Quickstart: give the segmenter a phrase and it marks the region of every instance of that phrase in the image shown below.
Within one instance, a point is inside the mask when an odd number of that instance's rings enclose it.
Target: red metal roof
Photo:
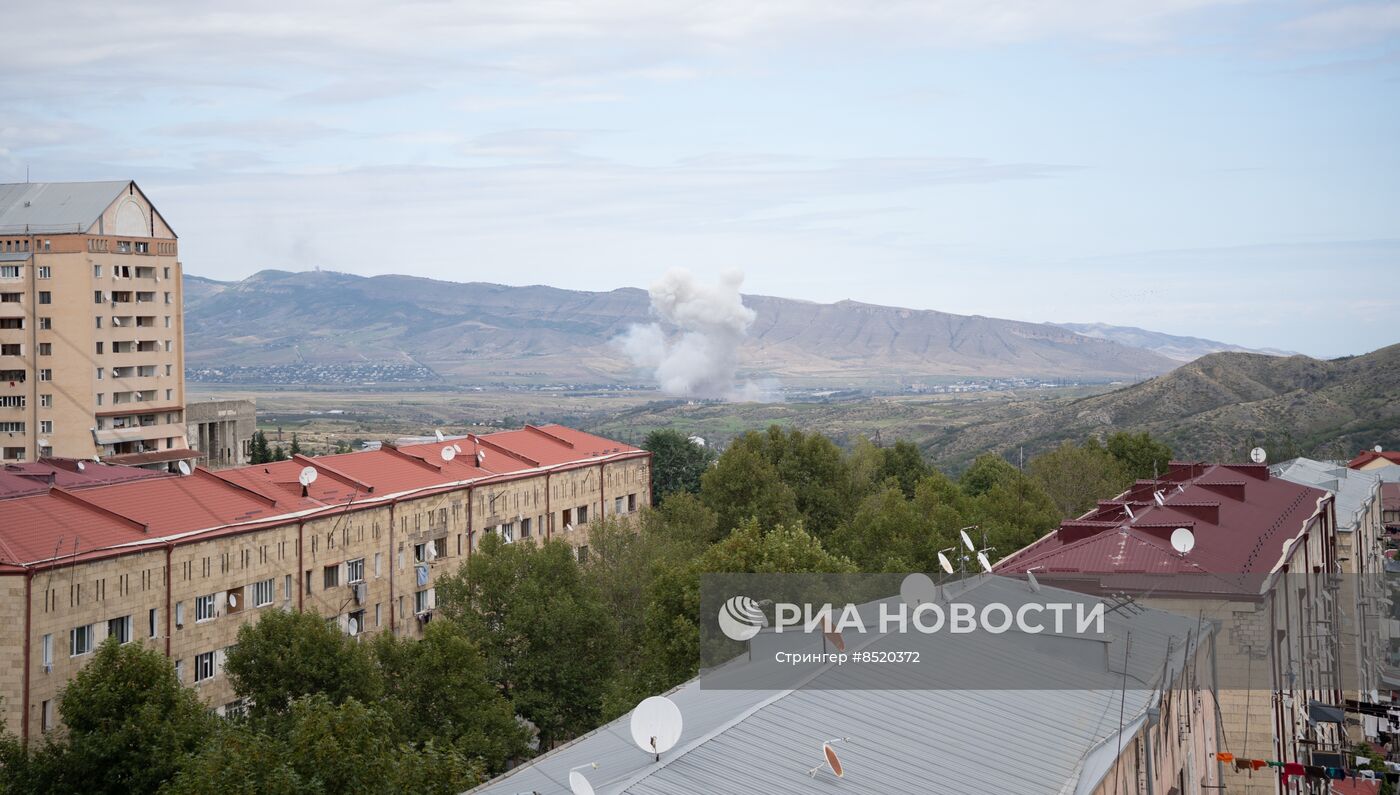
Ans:
[[[73,490],[51,489],[45,480],[33,495],[0,500],[0,571],[50,562],[57,556],[66,560],[114,554],[129,548],[177,542],[187,536],[204,537],[296,520],[295,515],[322,513],[389,499],[400,494],[453,487],[459,484],[595,464],[602,461],[650,455],[639,449],[554,424],[445,442],[294,460],[210,472],[198,467],[188,478],[120,467],[98,467],[101,472],[141,473],[124,482],[103,484],[72,482]],[[317,476],[304,495],[297,476],[308,466],[316,468]],[[444,461],[442,450],[454,446],[452,461]],[[0,472],[0,490],[7,483]],[[477,452],[485,454],[477,466]]]
[[[1347,466],[1354,469],[1364,466],[1378,459],[1383,459],[1393,464],[1400,464],[1400,452],[1394,451],[1385,451],[1377,452],[1373,450],[1368,450],[1362,452],[1348,463]]]
[[[125,466],[114,466],[85,460],[54,458],[42,458],[38,461],[4,465],[0,470],[0,499],[45,493],[52,484],[69,490],[93,485],[170,476],[165,473]]]
[[[191,449],[171,449],[166,450],[108,456],[105,460],[110,463],[120,465],[137,466],[155,463],[166,463],[180,461],[192,461],[205,456],[198,451]]]
[[[1209,575],[1184,590],[1234,591],[1244,582],[1241,578],[1270,574],[1281,560],[1284,544],[1298,535],[1319,507],[1319,501],[1331,499],[1328,492],[1272,477],[1264,465],[1227,465],[1173,462],[1165,478],[1137,482],[1132,488],[1076,518],[997,564],[999,573],[1020,573],[1032,568],[1040,578],[1093,580],[1104,587],[1138,585],[1162,575],[1193,574]],[[1171,533],[1182,526],[1193,531],[1196,546],[1187,555],[1179,555],[1170,544]],[[1172,590],[1185,578],[1174,578],[1175,583],[1161,585]]]

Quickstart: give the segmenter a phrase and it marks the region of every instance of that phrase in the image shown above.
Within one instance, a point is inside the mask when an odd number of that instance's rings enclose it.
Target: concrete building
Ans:
[[[186,406],[186,423],[188,430],[188,447],[202,455],[201,463],[212,470],[244,465],[250,462],[252,438],[256,430],[256,403],[251,400],[207,400],[190,402]]]
[[[1196,619],[1148,610],[1108,612],[1106,628],[1115,652],[1105,655],[1102,640],[1063,636],[972,633],[928,645],[994,667],[1025,681],[1027,669],[1034,669],[1035,689],[960,686],[944,661],[923,661],[942,684],[936,687],[901,664],[860,666],[830,663],[805,676],[803,685],[772,688],[716,687],[703,675],[666,694],[680,709],[682,728],[675,746],[657,757],[634,744],[627,715],[470,791],[475,795],[569,792],[570,771],[579,771],[598,795],[808,795],[819,792],[876,793],[1014,793],[1018,795],[1106,795],[1124,793],[1196,795],[1221,791],[1216,712],[1209,677],[1209,627],[1203,637]],[[971,592],[981,602],[1019,602],[1027,593],[1026,584],[1009,578],[978,576],[959,584],[959,600]],[[847,648],[875,653],[906,649],[907,635],[871,633]],[[1127,637],[1140,652],[1130,670],[1147,678],[1143,685],[1124,686],[1121,651]],[[880,605],[898,607],[899,597],[861,605],[865,626],[876,627]],[[1038,596],[1048,602],[1081,601],[1085,597],[1046,587]],[[823,744],[831,741],[844,775],[838,780],[824,761]],[[751,658],[761,657],[766,630],[751,640]],[[1004,652],[1006,642],[1020,649],[1014,656]]]
[[[434,614],[436,578],[456,570],[489,532],[518,543],[552,537],[570,543],[585,558],[590,525],[601,517],[628,516],[651,503],[649,452],[552,424],[472,437],[450,444],[425,444],[251,466],[99,485],[50,485],[40,493],[0,500],[0,693],[6,728],[26,739],[56,727],[56,697],[101,640],[110,635],[156,648],[173,660],[181,681],[196,688],[207,705],[222,710],[235,699],[222,671],[223,651],[234,643],[239,627],[270,608],[316,611],[352,634],[386,632],[415,637]],[[307,487],[298,481],[308,470],[316,477]]]
[[[185,443],[181,267],[175,234],[133,181],[71,183],[25,183],[0,185],[0,460],[11,462],[47,457],[100,458],[115,463],[164,468],[191,458]]]
[[[1267,466],[1172,462],[1164,478],[1138,481],[1134,486],[996,564],[998,573],[1033,573],[1042,581],[1087,593],[1132,595],[1137,604],[1216,622],[1219,626],[1220,702],[1226,748],[1239,758],[1259,758],[1310,765],[1341,758],[1346,734],[1315,707],[1330,707],[1329,714],[1339,714],[1344,701],[1341,624],[1344,602],[1336,597],[1342,581],[1332,493],[1274,477]],[[1229,770],[1223,782],[1229,792],[1264,793],[1305,791],[1276,771],[1260,774]],[[1170,540],[1179,527],[1192,531],[1195,547],[1183,555]]]

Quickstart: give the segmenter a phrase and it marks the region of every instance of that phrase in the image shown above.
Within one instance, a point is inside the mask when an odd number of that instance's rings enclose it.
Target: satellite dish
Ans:
[[[975,545],[970,537],[964,529],[959,531],[962,541],[969,551],[976,551]]]
[[[181,475],[186,476],[191,475],[191,469],[189,463],[186,461],[178,461],[177,468]]]
[[[844,769],[833,747],[833,743],[850,740],[848,738],[840,738],[826,741],[822,746],[822,751],[825,765],[837,778],[844,778]],[[817,772],[824,766],[820,764],[808,771],[810,777],[814,778]]]
[[[976,557],[985,572],[990,573],[992,572],[992,566],[984,551],[978,551]]]
[[[479,450],[475,453],[476,462],[478,467],[482,466],[485,459],[486,455],[485,451]]]
[[[85,462],[80,460],[76,462],[76,467],[79,472],[85,471],[86,466]]]
[[[706,447],[706,440],[702,437],[693,435],[687,438],[690,443],[700,447]]]
[[[448,462],[452,461],[456,456],[456,451],[454,447],[450,446],[443,447],[440,454],[443,461]]]
[[[1127,516],[1130,521],[1134,521],[1136,517],[1135,516],[1130,506],[1126,502],[1123,506],[1125,512]]]
[[[912,607],[916,607],[921,604],[938,602],[938,587],[927,574],[917,572],[906,576],[901,584],[900,593],[903,600]]]
[[[939,563],[941,567],[946,573],[951,574],[953,573],[953,568],[951,563],[945,554],[941,551],[937,553]]]
[[[1024,573],[1026,573],[1028,584],[1032,592],[1039,593],[1041,589],[1041,586],[1032,571],[1028,570]]]
[[[1383,446],[1378,444],[1373,447],[1373,451],[1377,453],[1383,452]]]
[[[575,529],[572,523],[566,523],[565,528],[565,532],[571,532]]]
[[[1159,490],[1154,492],[1153,496],[1156,503],[1159,507],[1163,507],[1165,504],[1163,493]]]
[[[1186,528],[1176,528],[1172,533],[1170,540],[1172,546],[1179,554],[1183,556],[1191,551],[1195,545],[1195,540],[1193,532]]]
[[[298,481],[301,486],[306,487],[310,485],[316,481],[318,477],[318,470],[312,466],[306,466],[299,471]]]
[[[1256,447],[1251,450],[1250,457],[1251,461],[1256,464],[1262,464],[1266,462],[1267,458],[1267,454],[1264,448],[1260,447]]]
[[[445,437],[439,428],[434,430],[435,437],[437,442],[441,442],[445,441]]]
[[[631,714],[630,725],[633,741],[645,752],[655,755],[659,762],[659,755],[673,748],[681,736],[683,725],[682,715],[676,704],[670,699],[664,696],[654,696],[645,699],[636,706]]]
[[[121,322],[119,317],[113,317],[112,320],[113,326],[117,326],[117,327],[121,326]]]
[[[597,763],[591,763],[571,770],[569,776],[569,784],[571,792],[575,795],[595,795],[595,791],[591,784],[583,774],[579,771],[585,768],[597,768]]]
[[[238,598],[236,594],[230,593],[228,596],[228,603],[230,607],[237,607],[238,603]]]
[[[454,443],[452,446],[453,450],[458,454],[462,453],[461,449],[460,444]]]
[[[353,617],[349,619],[347,628],[349,635],[354,636],[358,635],[360,629],[358,620]]]

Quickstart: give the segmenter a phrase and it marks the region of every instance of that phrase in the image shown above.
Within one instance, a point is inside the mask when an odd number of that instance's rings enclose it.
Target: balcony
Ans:
[[[100,445],[112,445],[141,442],[149,440],[148,448],[164,449],[164,438],[173,437],[183,440],[186,434],[186,425],[182,422],[175,423],[159,423],[143,426],[138,425],[129,427],[93,430],[94,440]],[[133,450],[127,452],[140,452]]]

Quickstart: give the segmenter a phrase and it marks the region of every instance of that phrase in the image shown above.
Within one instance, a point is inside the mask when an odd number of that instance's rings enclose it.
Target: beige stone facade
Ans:
[[[335,620],[343,631],[362,637],[380,632],[416,637],[434,613],[436,580],[459,569],[486,533],[499,533],[516,543],[564,539],[586,558],[589,530],[601,517],[626,519],[650,504],[650,456],[633,448],[603,460],[561,464],[487,478],[483,484],[463,483],[380,497],[368,494],[358,501],[319,512],[181,534],[136,545],[23,565],[4,567],[0,577],[0,632],[4,632],[0,686],[6,728],[25,738],[57,726],[57,700],[63,686],[91,657],[91,650],[110,634],[155,648],[174,661],[180,677],[214,710],[234,706],[234,695],[222,670],[224,652],[234,644],[240,626],[273,609],[301,609]],[[319,477],[335,479],[339,470],[327,462]],[[354,456],[408,456],[400,451],[354,454]],[[0,500],[0,522],[10,506],[21,500]],[[203,472],[188,480],[202,478],[206,486],[221,480]],[[225,485],[245,497],[255,493],[239,485]],[[265,469],[256,465],[240,471],[260,475]],[[81,489],[65,500],[84,500]]]
[[[171,465],[185,448],[182,303],[182,272],[176,236],[140,189],[130,182],[0,186],[0,195],[8,196],[10,216],[34,209],[33,223],[0,224],[0,461],[31,461],[43,456],[108,459],[152,466]],[[96,208],[90,216],[63,214],[86,201]],[[65,191],[76,198],[59,202],[52,194]]]

